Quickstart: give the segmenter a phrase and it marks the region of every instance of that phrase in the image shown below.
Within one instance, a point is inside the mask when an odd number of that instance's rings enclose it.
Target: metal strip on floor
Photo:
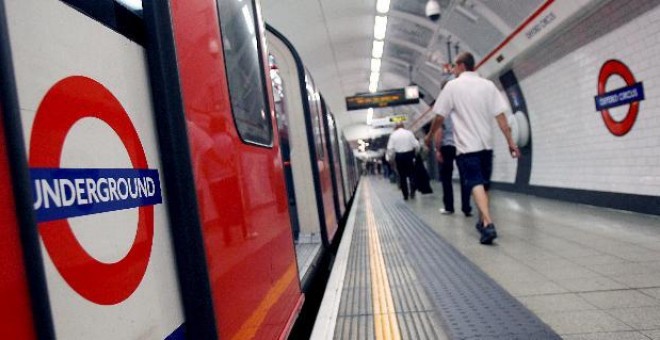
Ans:
[[[411,264],[414,271],[431,300],[434,308],[424,308],[429,312],[438,311],[448,336],[453,339],[561,339],[558,335],[513,297],[415,215],[397,195],[393,195],[386,182],[373,180],[364,188],[371,192],[372,206],[378,219],[377,223],[383,235],[383,244],[395,244],[390,248],[401,247],[397,252],[407,254],[404,260]],[[394,270],[397,256],[388,261],[388,270]],[[402,310],[403,301],[396,299],[397,312]],[[406,293],[395,290],[395,295],[400,297]],[[390,258],[389,252],[385,257]]]

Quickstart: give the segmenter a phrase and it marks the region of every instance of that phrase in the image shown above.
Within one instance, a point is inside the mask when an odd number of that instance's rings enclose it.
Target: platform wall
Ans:
[[[527,105],[532,139],[531,162],[506,161],[506,153],[496,151],[493,179],[502,188],[585,203],[656,214],[660,214],[660,81],[660,14],[660,1],[636,1],[633,7],[629,1],[609,1],[562,29],[533,51],[527,51],[505,71],[512,70],[517,78]],[[608,129],[600,111],[596,110],[595,97],[598,93],[599,74],[605,62],[614,58],[628,67],[637,82],[642,82],[646,98],[639,103],[639,113],[630,131],[618,137]],[[613,74],[606,81],[606,91],[611,91],[627,86],[623,78]],[[621,121],[627,116],[629,104],[609,110],[614,121]],[[513,172],[532,172],[528,182],[522,183],[512,180]],[[507,150],[501,135],[495,149]],[[526,162],[531,169],[522,168]]]

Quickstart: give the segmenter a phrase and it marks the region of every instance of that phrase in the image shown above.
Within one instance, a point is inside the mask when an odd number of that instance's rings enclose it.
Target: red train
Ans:
[[[3,279],[0,283],[2,338],[23,339],[41,338],[82,339],[123,338],[212,339],[283,338],[288,335],[304,303],[306,291],[320,271],[319,263],[338,242],[337,233],[355,190],[359,175],[348,143],[339,137],[334,118],[293,47],[271,27],[267,39],[257,0],[197,0],[157,2],[106,0],[25,0],[0,2],[0,108],[0,206]]]

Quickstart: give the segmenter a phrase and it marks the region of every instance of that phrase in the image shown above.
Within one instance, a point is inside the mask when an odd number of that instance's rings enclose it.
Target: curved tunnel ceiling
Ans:
[[[442,10],[441,18],[435,23],[425,16],[425,7],[428,0],[391,0],[381,70],[379,89],[399,88],[416,82],[428,103],[436,96],[442,83],[449,75],[442,73],[442,66],[455,56],[457,52],[468,51],[474,54],[477,62],[493,50],[546,0],[438,0]],[[360,134],[369,129],[346,128],[352,125],[364,125],[366,121],[366,110],[346,112],[344,98],[361,92],[368,92],[373,36],[373,25],[376,14],[376,0],[261,0],[262,12],[266,21],[289,39],[298,51],[337,118],[339,126],[345,131],[361,131],[345,135],[349,139],[366,138]],[[429,107],[421,104],[414,107],[377,109],[374,116],[379,117],[402,113],[412,115]]]

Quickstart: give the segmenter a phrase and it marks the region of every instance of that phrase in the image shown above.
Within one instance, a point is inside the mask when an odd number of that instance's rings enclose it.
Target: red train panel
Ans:
[[[276,132],[271,128],[271,146],[243,142],[250,133],[240,130],[240,124],[251,124],[240,120],[236,121],[232,114],[231,72],[236,71],[231,64],[225,71],[226,53],[231,57],[232,53],[258,53],[243,42],[230,40],[227,35],[221,36],[218,6],[221,12],[234,10],[233,17],[224,17],[223,29],[240,30],[252,13],[259,20],[258,5],[253,2],[202,0],[172,1],[172,14],[187,125],[193,161],[192,165],[197,192],[211,288],[219,336],[226,339],[271,338],[285,335],[292,317],[297,311],[302,301],[295,260],[282,164]],[[261,113],[275,126],[272,98],[269,87],[263,85],[267,95],[266,110]],[[267,84],[265,77],[267,64],[262,49],[259,55],[242,57],[260,59],[262,75],[261,84]],[[260,43],[247,41],[261,47],[262,27],[248,25],[247,29],[255,29]],[[244,100],[261,100],[257,97]],[[234,98],[241,93],[233,92]]]
[[[5,339],[36,339],[32,318],[31,307],[20,239],[12,190],[12,182],[10,178],[3,123],[0,119],[0,264],[2,281],[0,279],[0,319],[5,327],[0,331]]]

